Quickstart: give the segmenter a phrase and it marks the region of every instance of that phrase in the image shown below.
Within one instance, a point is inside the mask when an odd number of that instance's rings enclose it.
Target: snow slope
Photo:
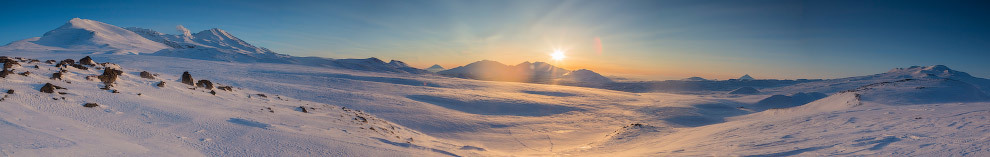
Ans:
[[[127,54],[150,53],[169,48],[163,44],[146,39],[137,34],[119,27],[96,21],[84,19],[74,18],[64,25],[46,33],[41,37],[36,40],[23,40],[7,45],[4,49],[14,50],[18,49],[25,50],[37,49],[40,47],[53,47],[65,49],[92,51],[99,53],[110,53]]]
[[[579,152],[588,155],[607,153],[611,155],[682,156],[984,156],[989,155],[990,133],[986,128],[990,126],[990,103],[987,96],[969,84],[947,79],[912,79],[903,81],[872,84],[843,92],[797,107],[782,109],[773,109],[751,114],[729,118],[728,122],[680,130],[675,133],[635,138],[639,140],[607,145],[607,147],[629,148],[618,152],[601,148],[591,148]]]
[[[757,102],[771,95],[733,95],[721,93],[708,95],[687,95],[656,93],[631,93],[590,88],[509,82],[498,82],[396,73],[378,73],[355,70],[325,68],[286,64],[220,62],[159,56],[131,55],[92,55],[98,61],[110,61],[126,67],[166,74],[176,74],[189,71],[197,78],[208,78],[212,81],[249,90],[361,110],[380,118],[451,144],[416,144],[412,146],[399,144],[395,141],[360,141],[362,145],[424,149],[429,153],[438,153],[434,149],[465,156],[728,156],[763,155],[772,156],[795,155],[928,155],[967,154],[979,157],[985,150],[986,121],[987,101],[976,99],[968,102],[907,100],[923,104],[904,105],[880,104],[893,99],[874,98],[869,91],[844,92],[804,105],[783,109],[758,109]],[[895,91],[912,95],[925,95],[927,89],[936,93],[962,91],[955,94],[973,94],[971,88],[952,81],[933,78],[915,80],[920,82],[902,82],[888,83],[896,86],[876,86],[872,91]],[[45,59],[80,58],[79,54],[16,51],[0,53],[9,56],[28,56]],[[246,119],[271,125],[279,123],[255,119]],[[789,94],[808,91],[776,91]],[[326,136],[335,136],[342,132],[328,132]],[[923,100],[952,100],[936,97]],[[930,115],[917,120],[918,115]],[[218,117],[222,121],[233,117]],[[235,149],[248,146],[229,146]],[[857,89],[861,86],[841,90]]]
[[[0,91],[13,90],[13,94],[4,93],[0,103],[0,131],[4,136],[0,137],[0,156],[268,156],[438,156],[481,155],[472,151],[459,149],[464,146],[440,140],[358,110],[344,108],[339,106],[296,99],[286,96],[236,87],[229,91],[217,88],[227,84],[216,80],[213,90],[179,83],[178,76],[154,73],[154,80],[138,76],[141,71],[108,63],[103,63],[83,69],[24,59],[15,59],[19,65],[13,67],[15,73],[0,79]],[[95,77],[101,75],[106,68],[120,69],[124,72],[111,88]],[[66,89],[56,89],[54,93],[44,93],[39,91],[46,82]],[[60,69],[64,70],[60,79],[49,78]],[[97,107],[83,107],[88,103],[97,103]],[[198,76],[194,71],[192,76],[196,79],[210,78]],[[164,87],[156,86],[163,81]]]
[[[974,77],[964,72],[953,70],[943,65],[933,65],[929,66],[914,66],[906,68],[896,68],[887,72],[873,75],[834,79],[812,82],[777,88],[765,89],[764,92],[789,91],[818,92],[825,93],[834,93],[846,90],[857,88],[865,85],[882,82],[891,82],[906,79],[920,79],[941,78],[957,80],[971,84],[979,88],[986,93],[990,93],[990,79],[980,78]]]

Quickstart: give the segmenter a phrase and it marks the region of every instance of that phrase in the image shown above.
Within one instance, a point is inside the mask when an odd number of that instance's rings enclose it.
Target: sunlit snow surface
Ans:
[[[968,86],[950,80],[924,79],[896,82],[904,78],[835,82],[826,89],[812,88],[813,84],[767,89],[767,94],[745,95],[718,94],[688,95],[657,93],[631,93],[590,88],[520,83],[469,80],[427,75],[381,73],[287,64],[238,63],[139,55],[90,55],[98,62],[111,62],[121,65],[126,73],[117,94],[98,89],[99,82],[83,79],[88,75],[99,75],[103,70],[73,71],[72,84],[49,80],[51,65],[42,65],[35,76],[14,75],[0,81],[1,89],[13,88],[18,92],[0,103],[1,153],[12,156],[52,156],[82,154],[101,156],[197,156],[442,156],[447,155],[472,156],[787,156],[875,155],[896,156],[990,156],[990,104],[977,84]],[[830,96],[808,104],[790,108],[761,107],[757,102],[774,94],[791,95],[799,92],[822,92]],[[220,92],[215,97],[202,89],[193,90],[177,81],[182,71],[189,71],[194,77],[240,88],[232,92]],[[0,52],[4,56],[62,60],[83,58],[82,53]],[[37,90],[47,81],[68,88],[66,95],[41,93]],[[368,130],[368,126],[396,126],[395,135]],[[356,112],[383,120],[373,124],[355,121]],[[142,79],[136,75],[142,70],[162,74],[159,80]],[[14,72],[32,71],[32,64],[23,64]],[[93,108],[81,107],[84,102],[97,102],[103,106]],[[317,108],[309,113],[298,112],[299,105]],[[881,82],[892,82],[857,91],[859,87]],[[163,90],[153,85],[159,81],[169,82]],[[276,113],[269,113],[265,107],[272,107]],[[265,93],[267,98],[250,95]],[[63,96],[67,100],[51,100]]]

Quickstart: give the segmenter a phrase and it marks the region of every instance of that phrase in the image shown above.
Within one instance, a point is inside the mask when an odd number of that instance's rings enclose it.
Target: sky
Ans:
[[[477,1],[473,0],[429,1],[410,0],[318,1],[281,0],[277,1],[27,1],[0,1],[0,44],[42,35],[75,17],[95,20],[122,27],[141,27],[176,35],[175,25],[182,25],[195,32],[212,28],[221,28],[250,43],[288,55],[339,58],[376,58],[401,60],[415,67],[425,68],[435,64],[450,68],[488,59],[512,65],[527,61],[543,61],[569,69],[588,69],[608,75],[650,80],[678,79],[695,76],[713,79],[730,79],[749,74],[757,78],[791,79],[804,78],[837,78],[881,73],[897,67],[940,64],[984,78],[990,77],[990,19],[990,3],[977,1],[724,1],[698,0],[673,1],[653,0],[566,1],[544,0],[503,0]],[[555,50],[564,50],[567,57],[559,62],[549,56]]]

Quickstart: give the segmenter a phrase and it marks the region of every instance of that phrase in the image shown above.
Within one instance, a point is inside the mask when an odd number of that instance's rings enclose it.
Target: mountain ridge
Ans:
[[[42,37],[35,37],[13,42],[1,47],[0,50],[19,50],[65,52],[100,54],[98,53],[152,55],[229,62],[294,64],[391,73],[412,73],[416,74],[429,73],[424,70],[411,67],[403,62],[395,60],[388,62],[375,62],[373,58],[363,59],[339,59],[316,57],[299,57],[277,53],[267,48],[255,46],[238,38],[227,31],[217,28],[213,28],[194,33],[180,25],[176,28],[182,33],[177,35],[163,33],[150,29],[134,27],[124,28],[93,20],[77,18],[73,18],[63,25],[51,31],[46,32]]]

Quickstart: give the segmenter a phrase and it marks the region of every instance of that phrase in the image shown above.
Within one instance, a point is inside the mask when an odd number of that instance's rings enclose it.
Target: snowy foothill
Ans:
[[[43,36],[19,41],[0,47],[0,56],[6,56],[3,76],[0,81],[0,134],[0,156],[463,156],[990,156],[990,95],[990,81],[939,65],[898,68],[873,75],[821,80],[786,80],[736,79],[720,81],[698,79],[655,82],[624,82],[611,80],[588,70],[568,71],[543,62],[506,65],[493,61],[482,61],[434,73],[410,67],[401,61],[383,61],[379,59],[336,59],[282,55],[249,44],[218,28],[196,33],[183,29],[183,34],[171,35],[135,28],[126,29],[91,20],[73,19],[65,26]],[[67,33],[87,38],[65,38]],[[524,74],[500,77],[492,74]],[[565,86],[568,80],[582,83]]]

